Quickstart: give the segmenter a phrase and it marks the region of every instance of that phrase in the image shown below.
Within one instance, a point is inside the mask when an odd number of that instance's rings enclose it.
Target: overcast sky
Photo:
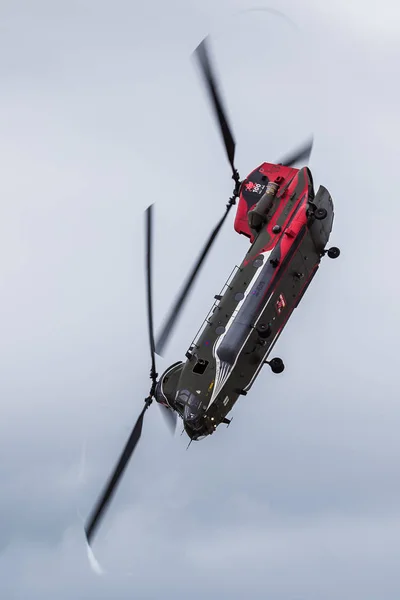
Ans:
[[[247,0],[154,0],[148,3],[94,0],[2,0],[0,7],[0,454],[0,595],[3,600],[204,600],[273,600],[399,600],[400,519],[398,357],[399,322],[398,230],[400,207],[397,190],[399,123],[400,4],[395,0],[271,2],[298,25],[264,13],[236,14],[243,9],[261,5]],[[336,218],[331,242],[343,251],[337,262],[326,259],[275,348],[287,365],[281,377],[264,370],[249,394],[235,405],[232,425],[186,451],[187,437],[170,437],[156,405],[147,415],[142,440],[95,543],[95,553],[106,573],[100,577],[89,568],[82,525],[115,461],[149,390],[149,361],[145,315],[143,211],[155,201],[155,319],[158,326],[204,240],[221,215],[232,188],[228,166],[200,78],[190,54],[208,32],[213,32],[213,49],[238,147],[237,163],[243,177],[263,161],[274,161],[315,132],[315,144],[310,163],[316,185],[325,184],[335,200]],[[240,263],[249,243],[233,231],[233,214],[219,239],[158,370],[181,359],[233,266]]]

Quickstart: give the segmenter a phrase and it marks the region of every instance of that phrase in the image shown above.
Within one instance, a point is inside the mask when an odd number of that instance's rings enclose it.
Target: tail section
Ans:
[[[252,213],[259,202],[259,207],[267,207],[268,212],[266,226],[272,229],[279,216],[286,213],[288,217],[298,200],[306,192],[312,199],[314,196],[312,176],[307,167],[300,169],[268,163],[264,163],[254,171],[242,182],[234,227],[236,232],[246,236],[253,242],[256,233],[252,227]],[[264,196],[271,185],[267,184],[275,184],[276,191],[274,202],[265,202]],[[283,222],[280,217],[279,222]]]

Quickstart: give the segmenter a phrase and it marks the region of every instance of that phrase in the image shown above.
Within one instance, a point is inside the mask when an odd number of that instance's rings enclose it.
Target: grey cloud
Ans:
[[[310,1],[300,9],[287,3],[289,14],[300,20],[308,43],[280,35],[287,30],[281,22],[251,15],[227,19],[234,11],[230,3],[174,3],[132,7],[129,3],[42,3],[2,4],[2,53],[0,223],[1,278],[0,405],[1,494],[0,589],[5,600],[32,598],[112,598],[216,597],[290,600],[399,598],[397,565],[399,529],[397,349],[398,326],[395,223],[398,215],[396,192],[399,87],[394,76],[400,47],[392,35],[395,21],[380,20],[375,32],[367,4],[321,8]],[[341,260],[324,263],[308,294],[287,327],[276,349],[288,366],[281,378],[264,372],[249,395],[235,407],[232,426],[186,452],[186,438],[170,439],[156,407],[148,414],[143,438],[94,549],[108,573],[100,579],[89,570],[79,514],[86,515],[111,469],[147,392],[149,364],[145,321],[143,211],[149,202],[156,201],[155,308],[157,325],[231,192],[229,172],[207,102],[189,52],[212,26],[219,32],[213,43],[229,111],[238,142],[238,161],[242,175],[264,160],[274,160],[314,130],[317,139],[311,161],[315,180],[331,189],[337,207],[333,242],[342,248]],[[231,222],[222,234],[159,370],[183,355],[213,298],[247,248],[247,241],[233,234]],[[80,452],[86,443],[83,477]],[[223,28],[228,20],[235,36]]]

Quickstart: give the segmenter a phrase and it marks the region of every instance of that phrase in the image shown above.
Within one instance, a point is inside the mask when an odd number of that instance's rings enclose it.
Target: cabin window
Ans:
[[[203,374],[205,371],[209,363],[207,360],[203,359],[198,359],[194,367],[193,368],[193,372],[197,374]]]

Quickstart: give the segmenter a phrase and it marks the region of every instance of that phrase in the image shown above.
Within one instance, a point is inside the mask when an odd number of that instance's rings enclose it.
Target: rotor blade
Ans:
[[[176,429],[177,421],[177,413],[174,411],[159,403],[158,404],[160,407],[161,412],[172,434],[174,434]]]
[[[146,271],[147,279],[146,283],[147,295],[148,328],[151,357],[151,376],[154,382],[156,375],[155,352],[153,317],[152,292],[152,247],[153,241],[152,241],[153,209],[153,205],[150,205],[146,210]]]
[[[234,158],[235,154],[235,141],[230,127],[228,121],[226,113],[223,106],[221,96],[211,64],[208,52],[206,38],[196,48],[195,52],[201,68],[203,76],[205,80],[214,110],[217,117],[224,142],[227,154],[232,170],[233,174],[235,174]]]
[[[94,508],[87,522],[85,529],[88,543],[90,544],[95,532],[98,527],[103,516],[116,490],[120,480],[123,474],[135,448],[141,436],[144,416],[145,412],[148,408],[148,404],[146,404],[139,416],[128,440],[116,466]]]
[[[281,164],[289,167],[300,161],[308,161],[313,147],[313,138],[312,138],[301,147],[291,154],[287,155],[285,158],[278,161],[277,164]]]
[[[158,337],[155,348],[156,354],[161,355],[173,329],[190,291],[210,249],[218,234],[228,214],[232,204],[228,204],[227,207],[226,212],[212,232],[210,236],[183,287],[165,322],[161,332]]]

